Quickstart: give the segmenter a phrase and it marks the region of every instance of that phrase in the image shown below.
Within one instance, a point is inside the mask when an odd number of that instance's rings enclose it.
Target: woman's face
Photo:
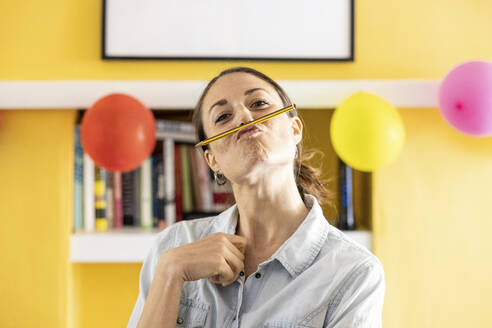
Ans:
[[[297,143],[302,139],[302,123],[298,117],[289,117],[287,113],[283,113],[263,122],[257,124],[259,131],[242,135],[238,138],[240,130],[209,144],[209,148],[205,152],[205,157],[212,170],[222,172],[232,183],[241,183],[241,179],[267,174],[268,170],[277,169],[282,165],[287,166],[293,164]],[[284,107],[280,97],[274,88],[267,82],[251,74],[242,72],[236,72],[221,76],[209,90],[203,101],[202,112],[202,121],[206,136],[210,137],[253,120]]]

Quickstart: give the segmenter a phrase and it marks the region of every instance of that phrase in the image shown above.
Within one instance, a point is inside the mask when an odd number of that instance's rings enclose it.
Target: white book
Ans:
[[[164,211],[165,216],[166,226],[170,226],[172,224],[176,222],[176,215],[175,192],[175,186],[174,163],[174,140],[171,138],[167,138],[163,140],[163,153],[164,175],[164,189],[165,195],[164,200],[165,204]]]
[[[156,122],[156,139],[163,140],[167,138],[174,139],[175,142],[196,143],[195,128],[191,122],[187,122],[167,120],[158,119]]]
[[[84,191],[84,227],[85,231],[91,232],[95,230],[95,197],[94,188],[95,170],[95,166],[93,161],[88,154],[84,152],[84,163],[83,167],[84,173],[83,179]]]
[[[141,187],[140,189],[141,199],[140,205],[141,213],[141,226],[145,228],[152,228],[153,223],[152,198],[152,164],[151,159],[150,155],[141,165],[140,183]]]
[[[108,229],[113,229],[114,227],[114,173],[112,172],[106,171],[106,214]]]

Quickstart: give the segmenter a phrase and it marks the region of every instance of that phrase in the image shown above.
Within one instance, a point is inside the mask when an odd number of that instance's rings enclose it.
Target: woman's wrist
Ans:
[[[179,283],[184,283],[184,278],[178,261],[174,258],[172,256],[169,251],[163,253],[160,257],[156,269],[156,274],[159,274],[159,276],[166,277],[166,279]]]

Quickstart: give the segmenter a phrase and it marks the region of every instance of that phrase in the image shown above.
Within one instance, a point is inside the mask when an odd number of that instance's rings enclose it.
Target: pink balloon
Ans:
[[[439,90],[439,104],[440,112],[451,125],[458,130],[466,134],[474,136],[485,136],[492,135],[492,63],[484,61],[471,61],[459,65],[452,69],[445,77],[441,83]]]

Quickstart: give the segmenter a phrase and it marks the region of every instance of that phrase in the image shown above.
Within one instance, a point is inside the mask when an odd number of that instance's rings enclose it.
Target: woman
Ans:
[[[140,294],[127,327],[380,327],[383,301],[385,290],[384,273],[380,261],[363,247],[353,242],[326,220],[319,205],[327,196],[326,190],[319,181],[317,171],[302,163],[302,123],[295,111],[290,111],[251,127],[247,127],[203,147],[203,154],[218,183],[230,182],[236,203],[217,216],[179,222],[170,226],[161,232],[143,265],[140,276]],[[292,104],[280,86],[262,73],[246,67],[236,67],[222,72],[207,85],[195,109],[193,119],[200,141]]]

